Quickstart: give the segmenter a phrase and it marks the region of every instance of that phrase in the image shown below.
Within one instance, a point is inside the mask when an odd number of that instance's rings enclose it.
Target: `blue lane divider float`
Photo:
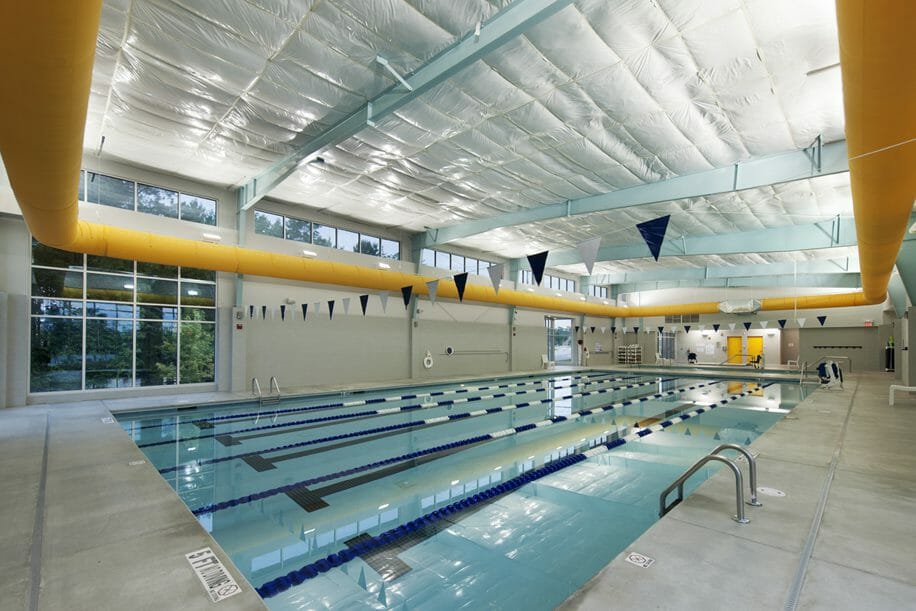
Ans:
[[[357,467],[308,479],[229,500],[215,503],[191,510],[196,516],[213,513],[272,496],[285,493],[297,488],[309,486],[396,463],[460,447],[501,438],[566,421],[573,421],[579,418],[611,411],[629,405],[686,392],[720,383],[716,380],[631,399],[600,407],[580,411],[567,416],[558,416],[538,422],[492,432],[429,448],[384,459]]]
[[[206,465],[244,458],[250,456],[267,454],[335,441],[338,441],[400,430],[437,424],[470,417],[476,417],[544,404],[548,404],[556,400],[564,400],[578,397],[652,385],[675,379],[671,378],[577,393],[491,408],[412,421],[334,435],[257,450],[209,459],[195,460],[159,469],[160,474],[175,472],[188,464]],[[474,397],[444,400],[440,405],[452,405],[480,399]],[[391,408],[389,413],[396,413],[401,408]]]
[[[407,400],[425,396],[438,396],[526,386],[542,384],[554,379],[591,380],[589,375],[563,376],[546,377],[522,382],[472,387],[465,387],[442,391],[420,392],[402,395],[395,395],[350,401],[346,401],[293,408],[286,408],[273,410],[232,414],[189,420],[182,422],[157,423],[131,427],[136,429],[160,428],[184,424],[203,423],[212,423],[227,420],[240,420],[261,417],[266,417],[343,407],[354,407],[374,403],[392,402],[402,400]],[[637,377],[632,375],[622,377],[612,378],[619,380]],[[602,378],[598,377],[598,381],[612,379],[610,376]],[[572,386],[572,381],[569,385],[558,386],[554,388],[562,388]]]
[[[513,491],[529,483],[635,440],[711,410],[774,384],[770,383],[758,387],[665,421],[639,429],[626,436],[577,454],[570,455],[486,489],[375,536],[359,542],[272,580],[266,582],[256,588],[257,593],[264,599],[273,597],[293,587],[378,548],[392,544],[420,529],[461,512],[477,504]]]
[[[142,448],[173,444],[177,442],[189,442],[226,435],[234,435],[265,430],[278,429],[302,425],[381,415],[390,415],[396,413],[444,406],[464,402],[470,402],[543,392],[543,388],[536,388],[457,399],[405,405],[398,407],[364,411],[290,421],[250,427],[234,430],[205,433],[199,435],[151,442],[137,445]],[[622,377],[615,378],[602,378],[596,381],[589,381],[588,384],[598,386],[623,380],[628,378]],[[568,386],[557,386],[553,389],[572,388]]]

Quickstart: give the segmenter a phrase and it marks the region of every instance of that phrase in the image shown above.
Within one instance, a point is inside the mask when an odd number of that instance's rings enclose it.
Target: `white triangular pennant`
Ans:
[[[763,320],[764,321],[759,321],[762,329],[766,329],[769,321]]]
[[[700,325],[699,328],[700,332],[705,331],[705,325]]]
[[[343,305],[344,315],[348,314],[350,304],[350,300],[351,298],[347,297],[349,298],[342,298],[341,301]]]
[[[800,327],[804,327],[806,320],[806,318],[798,318],[796,319],[799,326]]]
[[[494,289],[497,295],[500,287],[500,282],[503,276],[504,264],[494,264],[489,267],[487,271]]]
[[[313,308],[315,315],[319,314],[320,310],[321,302],[314,302],[313,304]]]
[[[600,236],[581,243],[577,248],[582,260],[586,267],[589,275],[592,274],[593,268],[602,239]]]
[[[432,304],[435,304],[437,296],[437,293],[439,281],[438,279],[426,283],[429,298]]]
[[[600,326],[600,331],[602,334],[606,334],[608,330],[608,327],[606,327],[602,326],[601,328]]]
[[[728,323],[728,325],[729,329],[733,331],[735,329],[736,323]]]
[[[382,292],[378,294],[378,295],[380,299],[382,307],[383,312],[386,312],[387,305],[389,294],[388,292]]]

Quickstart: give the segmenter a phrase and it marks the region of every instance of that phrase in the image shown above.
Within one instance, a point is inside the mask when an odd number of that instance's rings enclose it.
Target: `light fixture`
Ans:
[[[218,234],[205,232],[200,235],[204,241],[211,241],[216,242],[221,241],[222,237]]]
[[[386,503],[381,505],[378,507],[378,510],[383,510],[389,507],[389,505],[390,504]]]
[[[135,288],[135,285],[130,283],[128,283],[123,285],[123,286],[125,289],[129,289],[131,290]]]
[[[192,290],[188,290],[188,295],[191,296],[195,296],[199,295],[199,292],[196,290],[190,289]]]
[[[526,291],[530,292],[534,292],[534,288],[530,287],[528,287],[527,286]]]
[[[609,305],[609,302],[606,300],[605,299],[602,303],[605,305]]]
[[[501,465],[493,468],[494,471],[498,471],[502,469],[502,467]]]
[[[584,296],[580,296],[580,301],[586,301],[586,297]]]
[[[391,269],[391,265],[385,262],[380,262],[377,264],[380,269]]]
[[[302,255],[306,257],[317,257],[317,253],[313,251],[307,249],[303,249],[302,251]]]
[[[555,292],[555,296],[560,297],[564,296],[562,294],[562,293],[557,292],[556,294]]]
[[[459,480],[452,480],[450,484],[450,485],[454,486],[458,484],[461,481]]]

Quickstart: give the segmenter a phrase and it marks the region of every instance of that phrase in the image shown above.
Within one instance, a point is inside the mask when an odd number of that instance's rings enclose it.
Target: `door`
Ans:
[[[558,365],[562,364],[569,365],[573,365],[572,340],[572,318],[559,318],[547,317],[545,320],[548,332],[547,339],[547,347],[548,359],[555,362]]]
[[[727,336],[727,362],[731,364],[743,364],[742,349],[742,336]]]
[[[763,336],[747,336],[747,348],[748,362],[754,362],[757,356],[763,353]]]

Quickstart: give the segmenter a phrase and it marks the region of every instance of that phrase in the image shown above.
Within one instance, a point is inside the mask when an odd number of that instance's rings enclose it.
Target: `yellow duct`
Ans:
[[[83,0],[73,3],[51,0],[44,2],[5,2],[0,19],[0,67],[13,95],[0,97],[0,148],[10,181],[31,232],[40,242],[66,250],[141,261],[369,289],[397,291],[410,284],[418,294],[426,294],[429,277],[385,271],[341,263],[324,262],[237,247],[217,245],[86,222],[77,220],[77,178],[81,162],[82,142],[101,0]],[[601,305],[504,289],[497,294],[489,287],[468,285],[464,296],[467,300],[608,317],[638,317],[677,314],[717,314],[716,302],[627,308]],[[860,293],[798,298],[798,308],[817,308],[859,305],[882,302],[885,296],[866,298]],[[763,310],[793,309],[795,299],[763,300]],[[457,299],[455,283],[440,283],[439,296]],[[40,49],[29,64],[18,60],[23,49]]]
[[[911,0],[837,0],[837,12],[849,163],[863,290],[868,299],[883,299],[906,230],[916,194],[916,3]]]

